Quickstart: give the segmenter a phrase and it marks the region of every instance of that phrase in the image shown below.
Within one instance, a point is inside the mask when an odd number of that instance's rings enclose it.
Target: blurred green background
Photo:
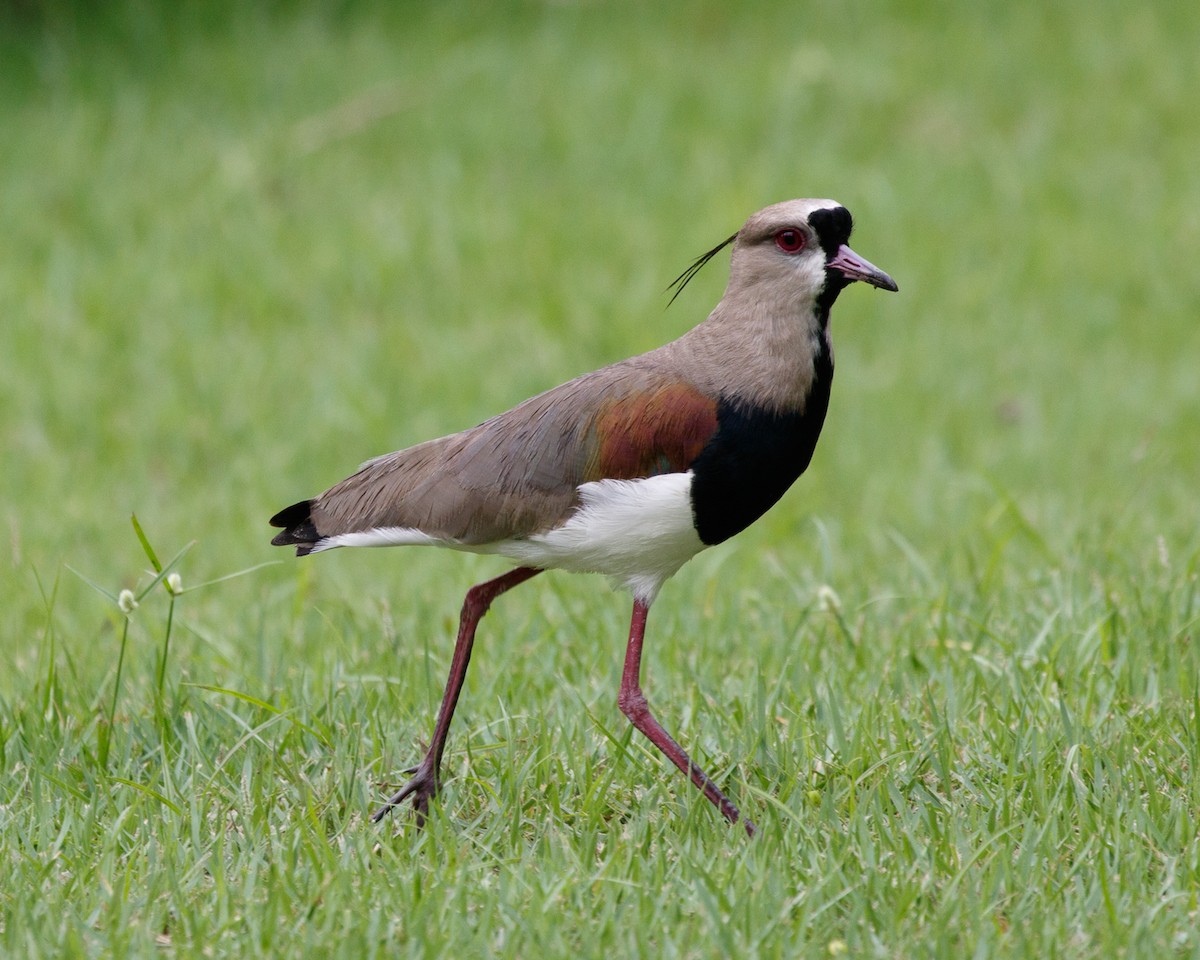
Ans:
[[[857,215],[857,246],[901,280],[901,298],[851,291],[836,317],[840,370],[831,419],[813,474],[779,512],[791,522],[813,510],[867,530],[894,525],[917,543],[940,543],[1000,486],[1058,535],[1109,522],[1183,546],[1193,541],[1200,409],[1195,251],[1200,247],[1190,13],[1183,4],[1029,8],[941,5],[516,4],[485,11],[461,4],[203,5],[189,10],[137,2],[96,11],[67,4],[5,17],[0,95],[5,230],[0,235],[4,497],[14,580],[68,561],[88,567],[119,558],[132,509],[165,541],[200,540],[193,562],[215,569],[268,557],[262,520],[278,505],[322,488],[364,457],[472,424],[544,387],[671,338],[706,314],[725,282],[718,263],[667,313],[663,288],[690,260],[764,204],[799,195],[833,196]]]
[[[1200,17],[1192,3],[721,3],[32,3],[0,8],[0,570],[0,682],[11,782],[64,761],[30,746],[30,717],[54,718],[64,742],[87,741],[110,693],[121,618],[67,566],[112,591],[145,583],[146,560],[128,521],[135,512],[163,559],[194,540],[181,570],[186,587],[274,559],[283,562],[189,596],[168,663],[178,722],[195,705],[187,681],[305,705],[345,669],[421,676],[416,687],[382,691],[371,724],[388,755],[363,790],[398,766],[427,728],[462,591],[500,568],[495,562],[435,553],[344,551],[301,564],[268,547],[267,516],[330,485],[367,457],[470,425],[566,378],[669,340],[700,320],[721,295],[727,260],[719,257],[667,311],[666,283],[762,205],[797,196],[836,197],[856,216],[855,248],[898,279],[898,297],[851,287],[834,311],[838,375],[826,431],[810,471],[764,522],[685,569],[656,606],[653,677],[666,714],[699,723],[677,700],[694,683],[759,723],[753,676],[788,630],[851,705],[888,689],[921,714],[929,635],[995,642],[998,663],[1051,629],[1051,647],[1068,651],[1097,619],[1124,623],[1109,639],[1140,658],[1135,681],[1114,680],[1118,704],[1143,697],[1145,676],[1185,707],[1197,691],[1194,644],[1200,495],[1200,134],[1195,57]],[[468,693],[486,717],[498,701],[554,719],[585,702],[611,728],[625,604],[591,580],[560,577],[507,598],[474,670],[506,675]],[[148,713],[161,625],[152,620],[126,667],[130,717]],[[827,928],[838,908],[785,943],[881,948],[903,941]],[[703,743],[744,765],[756,734],[727,739],[730,720],[709,702]],[[948,941],[909,904],[891,903],[914,956]],[[806,623],[823,584],[840,595],[847,622],[808,635]],[[585,722],[563,734],[558,750],[615,749]],[[647,759],[624,763],[617,782],[667,780],[669,773]],[[519,657],[499,637],[519,624],[533,631]],[[789,686],[778,696],[802,712],[812,689]],[[737,845],[695,811],[688,828]],[[358,816],[368,797],[352,792],[337,816]],[[1063,942],[1047,905],[1044,947]],[[705,925],[680,926],[679,956]],[[122,777],[141,782],[136,749]],[[986,928],[1003,946],[1009,920]]]

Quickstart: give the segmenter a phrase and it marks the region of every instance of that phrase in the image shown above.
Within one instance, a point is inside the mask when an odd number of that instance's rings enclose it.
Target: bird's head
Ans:
[[[675,283],[677,293],[706,262],[727,245],[733,244],[729,284],[726,296],[734,293],[762,298],[768,291],[770,300],[810,301],[823,313],[827,313],[840,291],[854,281],[862,281],[885,290],[898,291],[898,286],[890,276],[853,251],[847,244],[854,224],[850,212],[835,201],[826,199],[797,199],[769,206],[752,215],[738,232],[696,260]]]

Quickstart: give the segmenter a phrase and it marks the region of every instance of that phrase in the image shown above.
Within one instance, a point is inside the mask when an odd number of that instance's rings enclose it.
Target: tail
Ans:
[[[311,517],[312,500],[306,500],[291,505],[275,514],[269,521],[272,526],[285,528],[271,540],[272,545],[281,546],[296,545],[296,556],[307,556],[322,538],[316,529]]]

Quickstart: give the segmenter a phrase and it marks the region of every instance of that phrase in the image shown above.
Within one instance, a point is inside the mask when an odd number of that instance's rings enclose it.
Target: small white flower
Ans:
[[[118,598],[118,605],[121,612],[127,616],[131,614],[139,605],[132,591],[128,589],[124,589],[120,591]]]
[[[817,588],[817,600],[819,608],[824,612],[840,613],[842,608],[840,598],[835,590],[829,585],[824,584]]]
[[[182,593],[182,579],[180,574],[173,572],[168,575],[165,580],[166,587],[169,593],[173,596],[180,596]]]

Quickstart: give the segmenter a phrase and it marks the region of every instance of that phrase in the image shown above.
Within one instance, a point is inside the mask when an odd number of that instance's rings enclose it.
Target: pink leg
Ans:
[[[638,730],[642,733],[695,784],[732,824],[741,821],[748,835],[753,836],[757,830],[749,819],[742,818],[737,808],[687,754],[653,716],[640,687],[640,667],[644,634],[649,607],[640,600],[635,600],[618,702],[620,708]]]
[[[449,675],[429,748],[420,763],[408,772],[414,774],[411,780],[372,815],[371,820],[377,823],[393,808],[411,796],[418,825],[422,826],[428,811],[429,800],[436,795],[439,785],[439,769],[450,725],[466,674],[478,623],[498,596],[541,572],[535,568],[519,567],[501,576],[473,587],[467,593],[461,613],[458,633]]]

